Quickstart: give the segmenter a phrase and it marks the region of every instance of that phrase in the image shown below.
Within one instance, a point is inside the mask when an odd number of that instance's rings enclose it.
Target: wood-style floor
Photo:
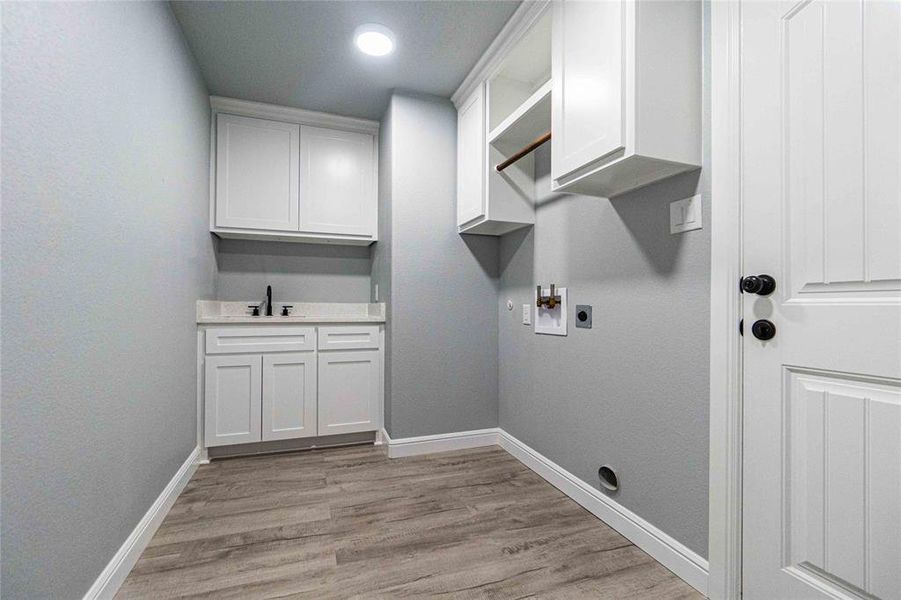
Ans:
[[[120,590],[117,598],[398,598],[435,597],[458,598],[561,598],[666,599],[702,597],[684,582],[498,447],[389,460],[380,447],[358,447],[224,460],[199,467]]]

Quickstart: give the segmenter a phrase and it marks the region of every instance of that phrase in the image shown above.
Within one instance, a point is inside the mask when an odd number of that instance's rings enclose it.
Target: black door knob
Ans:
[[[752,332],[755,338],[766,341],[772,339],[776,333],[776,326],[769,320],[762,319],[756,321],[752,326]]]
[[[776,282],[772,276],[766,274],[762,274],[757,276],[747,276],[742,278],[740,284],[741,290],[746,293],[757,294],[763,296],[769,295],[775,290]]]
[[[766,274],[762,274],[757,276],[751,275],[742,278],[740,284],[741,290],[745,293],[751,293],[763,296],[769,295],[775,290],[776,282],[772,276]]]

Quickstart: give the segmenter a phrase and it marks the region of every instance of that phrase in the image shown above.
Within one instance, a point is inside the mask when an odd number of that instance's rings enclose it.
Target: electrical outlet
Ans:
[[[676,201],[670,203],[670,224],[671,234],[681,233],[702,228],[702,199],[700,194],[691,197]]]
[[[522,304],[522,325],[531,325],[531,308],[532,308],[530,304]]]

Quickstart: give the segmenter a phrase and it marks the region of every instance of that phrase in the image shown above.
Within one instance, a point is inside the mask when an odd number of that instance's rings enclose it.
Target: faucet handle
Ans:
[[[248,306],[252,311],[251,316],[260,316],[260,309],[259,305],[248,305]]]
[[[282,305],[282,309],[281,316],[286,316],[284,317],[290,316],[290,311],[293,307],[293,305]]]

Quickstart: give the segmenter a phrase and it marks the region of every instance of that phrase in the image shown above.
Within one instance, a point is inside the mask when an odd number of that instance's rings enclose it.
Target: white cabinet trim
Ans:
[[[364,349],[376,349],[380,348],[379,337],[379,325],[362,325],[360,326],[341,326],[319,327],[318,348],[322,351]]]
[[[237,326],[212,328],[206,330],[206,354],[215,354],[281,352],[293,352],[310,351],[316,349],[316,329],[312,327],[281,326],[243,327]]]
[[[341,130],[379,135],[379,121],[348,117],[321,112],[257,102],[229,98],[212,95],[210,99],[210,105],[213,113],[226,113],[259,118],[276,120],[304,125],[309,125]]]
[[[542,14],[550,0],[536,0],[522,3],[510,18],[450,98],[458,109],[462,102],[471,95],[478,85],[487,80],[501,65],[510,50]]]

